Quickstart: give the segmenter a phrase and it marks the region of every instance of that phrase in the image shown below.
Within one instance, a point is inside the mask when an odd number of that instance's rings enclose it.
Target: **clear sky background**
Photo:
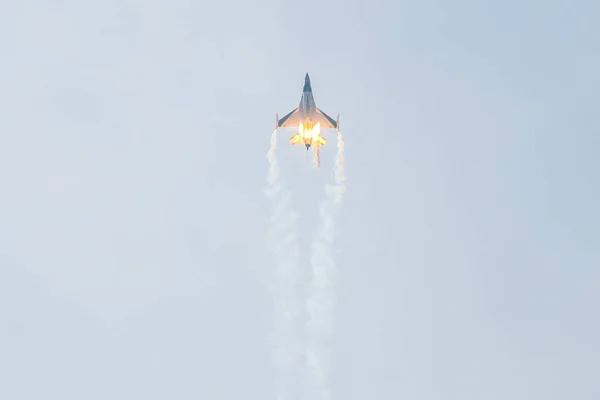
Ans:
[[[348,191],[340,220],[338,298],[332,381],[334,399],[491,400],[567,399],[600,399],[600,321],[600,181],[599,136],[600,5],[593,1],[303,1],[61,1],[2,2],[0,9],[0,399],[273,399],[267,340],[272,306],[263,284],[268,257],[264,243],[269,210],[265,195],[269,139],[275,120],[298,105],[305,73],[310,72],[317,105],[333,116],[340,114],[345,137]],[[291,188],[304,179],[323,179],[313,172],[300,175],[306,166],[302,148],[282,150],[284,175]],[[294,191],[296,204],[317,204],[323,197],[322,189]],[[323,173],[331,175],[334,138],[323,155]],[[303,237],[311,238],[311,214],[302,214]]]

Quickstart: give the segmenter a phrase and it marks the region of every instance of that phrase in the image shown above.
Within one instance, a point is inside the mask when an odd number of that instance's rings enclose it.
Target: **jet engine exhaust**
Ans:
[[[342,134],[338,130],[337,141],[337,149],[335,169],[335,185],[326,187],[327,198],[321,205],[320,214],[322,223],[312,247],[313,252],[311,257],[312,277],[310,284],[306,308],[309,314],[309,320],[306,328],[308,336],[306,354],[306,365],[311,379],[311,387],[320,400],[329,400],[331,396],[328,384],[329,366],[328,341],[334,329],[335,290],[334,286],[337,269],[332,253],[336,231],[336,219],[346,189],[345,182],[344,144]]]
[[[272,356],[276,369],[275,389],[276,395],[276,400],[290,400],[294,398],[293,393],[298,392],[295,388],[295,376],[298,372],[301,350],[295,335],[294,323],[300,311],[300,305],[296,295],[299,263],[299,254],[296,230],[296,221],[298,217],[292,210],[290,194],[280,182],[280,172],[275,155],[277,135],[276,129],[271,137],[271,144],[267,157],[269,161],[268,187],[265,192],[272,205],[272,214],[269,221],[268,237],[267,241],[274,254],[275,274],[269,279],[270,285],[270,291],[274,302],[275,324],[271,339],[273,350]]]

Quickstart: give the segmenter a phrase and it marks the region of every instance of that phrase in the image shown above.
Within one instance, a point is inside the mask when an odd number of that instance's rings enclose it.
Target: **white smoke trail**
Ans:
[[[275,309],[275,328],[271,339],[274,347],[272,356],[276,367],[277,376],[275,380],[276,400],[288,400],[293,398],[293,394],[297,392],[294,387],[296,370],[300,352],[300,348],[297,340],[294,336],[294,322],[300,311],[300,306],[296,295],[298,275],[299,254],[297,242],[296,227],[297,216],[292,210],[290,198],[290,193],[283,188],[280,182],[280,173],[275,155],[277,134],[275,129],[271,138],[271,144],[267,157],[269,161],[268,188],[265,192],[273,207],[273,213],[269,220],[268,245],[273,250],[275,259],[275,274],[270,280]]]
[[[331,253],[336,233],[335,220],[345,191],[344,156],[344,144],[341,132],[338,131],[337,140],[337,149],[335,171],[335,185],[326,187],[327,196],[320,208],[322,223],[313,246],[313,253],[311,258],[312,274],[306,306],[309,313],[309,320],[307,326],[308,337],[306,355],[306,365],[317,397],[323,400],[329,400],[331,395],[328,385],[329,360],[327,339],[333,334],[334,324],[335,293],[334,284],[336,273],[336,265]]]

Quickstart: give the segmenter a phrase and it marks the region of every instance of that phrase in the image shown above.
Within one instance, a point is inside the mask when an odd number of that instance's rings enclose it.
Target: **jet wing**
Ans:
[[[298,126],[300,122],[302,122],[300,111],[298,106],[297,108],[293,110],[285,116],[278,121],[278,127],[297,126]]]
[[[312,119],[316,124],[316,122],[320,122],[322,128],[337,128],[337,122],[332,118],[318,108],[317,107],[316,117]]]

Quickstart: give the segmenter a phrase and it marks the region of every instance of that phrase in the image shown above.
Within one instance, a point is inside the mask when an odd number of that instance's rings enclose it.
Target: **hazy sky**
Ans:
[[[600,5],[593,1],[363,1],[115,1],[2,1],[0,12],[0,399],[271,399],[273,372],[266,343],[272,306],[264,288],[268,256],[265,245],[267,152],[276,112],[283,115],[298,105],[305,73],[310,72],[317,105],[333,116],[339,113],[346,144],[347,192],[340,220],[338,298],[332,381],[334,399],[489,400],[563,399],[594,400],[600,398],[600,211],[598,94],[600,90]],[[307,170],[302,148],[287,148],[288,133],[282,133],[280,158],[284,176],[301,211],[303,241],[311,239],[316,218],[307,212],[323,198],[319,174]],[[324,149],[322,173],[330,180],[334,145]]]

